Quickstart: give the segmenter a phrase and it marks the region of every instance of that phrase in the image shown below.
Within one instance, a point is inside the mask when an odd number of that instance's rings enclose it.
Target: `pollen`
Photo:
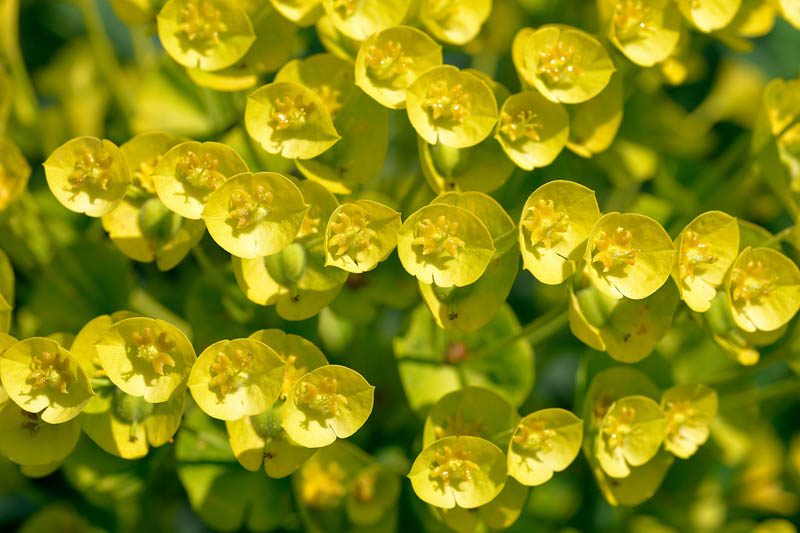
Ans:
[[[286,363],[280,395],[281,400],[286,400],[289,392],[294,383],[300,379],[304,375],[308,372],[308,367],[297,364],[297,357],[293,355],[289,355],[286,359]]]
[[[562,240],[565,232],[568,231],[570,224],[570,218],[566,213],[554,210],[554,202],[551,200],[540,199],[536,206],[530,207],[526,212],[527,216],[523,219],[522,226],[530,232],[530,237],[531,245],[535,247],[540,244],[547,248],[551,248],[555,244]]]
[[[736,303],[742,300],[748,305],[762,297],[768,296],[773,291],[773,285],[775,280],[764,275],[764,268],[761,261],[754,261],[752,260],[747,262],[744,268],[734,268],[732,273],[733,301]]]
[[[623,407],[619,417],[609,414],[608,421],[602,431],[606,438],[610,448],[614,448],[623,445],[625,438],[632,432],[632,424],[635,419],[635,409],[628,407]]]
[[[449,436],[483,436],[486,431],[486,426],[476,419],[468,422],[463,419],[461,412],[447,417],[443,426],[436,426],[434,430],[437,440]]]
[[[646,20],[649,14],[649,8],[640,0],[617,0],[614,12],[614,23],[617,37],[622,40],[627,40],[636,38],[643,32],[651,31],[653,29],[647,24]]]
[[[69,360],[57,352],[54,356],[51,352],[45,351],[33,357],[31,367],[31,372],[26,380],[32,383],[32,388],[38,390],[48,386],[56,388],[62,393],[67,393],[67,386],[76,379],[75,375],[71,372]]]
[[[337,462],[331,462],[323,468],[318,462],[309,462],[301,471],[300,496],[303,503],[311,507],[320,508],[328,508],[336,505],[346,493],[346,488],[343,482],[346,474],[342,467]]]
[[[594,243],[594,248],[599,251],[592,257],[592,263],[601,263],[603,267],[603,272],[607,272],[618,265],[622,265],[627,264],[632,266],[636,264],[636,257],[639,251],[629,246],[632,239],[632,233],[621,227],[618,227],[610,237],[605,231],[600,231],[596,237]]]
[[[518,445],[534,452],[543,450],[548,451],[552,451],[552,446],[551,439],[556,436],[556,432],[552,429],[548,429],[545,422],[541,420],[528,420],[519,427],[511,439]]]
[[[412,244],[422,246],[422,251],[423,255],[428,255],[433,254],[441,256],[445,254],[453,258],[457,257],[459,249],[465,246],[465,242],[456,235],[459,228],[459,223],[455,221],[448,221],[444,215],[440,215],[434,223],[431,219],[427,218],[416,224],[415,228],[417,236]]]
[[[178,28],[178,32],[183,33],[188,41],[194,44],[203,44],[218,43],[222,34],[228,31],[227,24],[221,20],[222,16],[221,11],[215,8],[212,3],[207,0],[189,3],[182,9],[180,16],[180,23]]]
[[[272,114],[272,120],[275,125],[275,129],[279,131],[299,129],[305,125],[308,116],[314,109],[314,103],[303,104],[303,95],[299,94],[293,97],[286,95],[277,98],[272,102],[275,110]]]
[[[433,120],[445,119],[449,119],[461,122],[470,112],[470,103],[469,94],[465,92],[462,84],[456,84],[451,87],[445,80],[439,80],[431,84],[428,90],[426,99],[423,105],[429,109]]]
[[[513,143],[521,139],[526,138],[538,142],[541,140],[540,133],[544,126],[536,113],[531,110],[521,110],[512,116],[512,115],[506,112],[502,113],[500,119],[500,131]]]
[[[537,71],[539,75],[547,85],[555,86],[558,85],[571,85],[575,82],[575,77],[581,75],[583,71],[576,63],[575,58],[576,55],[572,46],[566,46],[560,40],[557,43],[549,45],[539,52],[539,63]]]
[[[238,189],[231,195],[229,210],[229,218],[233,220],[235,228],[240,230],[251,226],[263,220],[269,215],[273,200],[273,196],[272,192],[268,191],[261,185],[256,185],[252,193],[242,189]]]
[[[338,248],[333,252],[337,257],[347,254],[353,257],[354,251],[366,249],[371,246],[371,240],[377,238],[377,233],[372,229],[368,227],[370,222],[368,216],[359,212],[354,212],[351,216],[343,212],[338,212],[336,219],[330,224],[334,234],[328,241],[328,246]]]
[[[402,75],[408,73],[410,67],[413,63],[413,59],[404,54],[402,44],[394,41],[388,41],[381,47],[373,45],[368,48],[366,56],[366,64],[369,69],[371,74],[376,78],[382,80],[389,80],[398,75]]]
[[[207,152],[201,156],[190,150],[181,160],[178,164],[178,174],[191,185],[196,188],[201,189],[216,190],[226,178],[218,169],[219,163],[219,159],[215,158],[211,153]]]
[[[74,188],[79,189],[88,186],[98,188],[104,191],[108,189],[109,184],[113,181],[113,174],[111,169],[113,164],[113,158],[109,155],[102,151],[94,152],[86,151],[78,160],[75,165],[73,172],[69,174],[67,180]]]
[[[135,350],[138,357],[151,363],[155,373],[159,375],[165,375],[165,367],[175,367],[175,361],[169,352],[175,347],[175,342],[168,340],[165,331],[157,336],[150,327],[145,327],[138,331],[133,333],[132,338],[136,348]]]
[[[430,475],[430,479],[441,479],[445,486],[456,485],[461,482],[472,480],[475,472],[480,470],[479,466],[470,459],[472,453],[460,446],[456,446],[454,449],[449,446],[444,446],[436,455]]]
[[[209,383],[210,388],[218,388],[221,395],[223,396],[227,395],[229,391],[234,390],[241,386],[248,378],[247,371],[253,366],[254,356],[251,352],[246,352],[236,349],[231,358],[225,352],[219,352],[216,359],[210,366],[210,371],[212,378]]]
[[[714,264],[719,258],[709,253],[709,245],[701,242],[698,234],[692,231],[688,231],[684,234],[683,241],[683,252],[680,264],[680,272],[682,279],[689,278],[694,282],[697,272],[698,266]]]
[[[320,379],[316,385],[309,381],[303,382],[298,391],[297,396],[298,402],[326,416],[338,416],[341,411],[341,406],[347,405],[347,399],[344,395],[336,393],[337,387],[337,379],[327,376]]]

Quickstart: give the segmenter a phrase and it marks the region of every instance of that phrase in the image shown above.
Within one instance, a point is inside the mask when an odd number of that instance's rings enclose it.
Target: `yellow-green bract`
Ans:
[[[83,410],[93,393],[88,375],[76,357],[53,340],[41,337],[33,337],[16,343],[4,351],[0,357],[0,377],[4,388],[10,399],[26,412],[35,413],[44,422],[50,424],[59,424],[72,420]]]
[[[522,513],[528,500],[530,489],[509,477],[500,493],[491,501],[477,508],[465,509],[457,506],[449,509],[435,508],[445,523],[459,533],[471,533],[478,531],[487,526],[493,530],[502,530],[513,525]]]
[[[492,0],[443,0],[420,0],[419,18],[427,30],[436,38],[451,44],[461,45],[467,43],[475,38],[488,18],[492,9]]]
[[[245,258],[261,257],[277,253],[290,244],[297,235],[308,207],[298,187],[287,177],[271,172],[260,172],[255,174],[245,173],[234,176],[209,195],[202,215],[210,234],[219,245],[234,256]]]
[[[196,359],[194,348],[184,334],[176,327],[162,320],[136,317],[122,320],[108,328],[96,344],[96,351],[102,366],[108,377],[118,388],[130,395],[143,398],[149,402],[156,403],[167,401],[180,388],[185,387],[186,381]]]
[[[356,200],[355,202],[339,205],[332,214],[328,222],[325,234],[325,242],[326,266],[332,265],[349,272],[358,273],[372,270],[394,250],[397,240],[397,234],[401,226],[400,213],[380,203],[369,200]]]
[[[496,497],[504,487],[507,476],[506,458],[501,449],[487,440],[472,436],[450,436],[436,441],[424,449],[416,458],[408,475],[415,493],[425,502],[440,508],[449,509],[456,506],[469,509],[484,505]]]
[[[193,397],[201,409],[214,418],[225,420],[236,420],[261,413],[274,403],[280,393],[285,367],[285,363],[276,352],[262,342],[251,339],[221,340],[206,348],[198,357],[189,376],[188,386]]]
[[[12,400],[0,404],[0,433],[3,437],[0,441],[0,452],[13,462],[22,465],[47,465],[60,462],[71,453],[79,439],[81,427],[79,420],[75,418],[63,423],[51,424],[44,422],[38,414],[29,412],[19,407]]]
[[[31,169],[27,161],[14,142],[10,139],[0,135],[0,211],[3,211],[25,191],[31,173]]]
[[[704,385],[698,384],[686,384],[673,386],[662,394],[661,405],[667,419],[666,432],[664,443],[664,448],[677,456],[686,459],[695,453],[700,445],[705,443],[710,433],[709,428],[717,413],[718,400],[716,391]]]
[[[571,106],[567,109],[570,115],[570,134],[567,144],[567,148],[581,157],[589,158],[608,149],[614,140],[622,120],[623,110],[623,96],[622,77],[621,73],[614,73],[607,86],[595,97],[585,102]]]
[[[373,407],[374,389],[360,374],[346,367],[335,365],[326,365],[311,371],[295,383],[288,396],[284,409],[282,426],[293,440],[303,446],[317,448],[333,443],[337,438],[347,438],[356,432],[366,421]]]
[[[411,4],[411,0],[321,0],[322,5],[331,22],[340,32],[353,39],[362,41],[374,33],[396,25],[402,22]]]
[[[666,59],[674,50],[680,37],[681,17],[677,5],[669,0],[598,0],[598,9],[605,31],[614,45],[636,64],[644,66],[651,66]]]
[[[743,0],[677,0],[678,6],[686,19],[692,23],[699,29],[704,32],[709,32],[723,28],[729,24],[733,19]]]
[[[48,185],[54,196],[68,209],[94,217],[99,217],[112,211],[125,195],[131,180],[128,166],[119,148],[110,141],[93,137],[78,137],[67,142],[55,150],[44,163],[45,172]]]

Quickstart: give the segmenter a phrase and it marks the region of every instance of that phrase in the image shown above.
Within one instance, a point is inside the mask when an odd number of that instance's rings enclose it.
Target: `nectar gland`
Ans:
[[[441,215],[437,218],[435,223],[428,218],[416,224],[415,228],[417,235],[412,245],[418,245],[423,247],[422,252],[423,255],[435,254],[440,256],[446,254],[453,258],[457,257],[459,249],[465,246],[465,242],[456,236],[459,227],[459,223],[455,221],[447,221],[445,215]]]
[[[209,388],[218,388],[221,395],[223,396],[227,395],[229,391],[238,389],[249,377],[247,371],[252,367],[254,360],[254,354],[236,349],[231,358],[225,352],[219,352],[215,361],[210,364],[210,371],[212,378],[209,383]]]
[[[449,446],[444,446],[441,450],[437,452],[430,475],[430,479],[441,479],[445,486],[456,485],[461,482],[472,480],[475,471],[480,470],[479,466],[474,462],[469,459],[473,453],[458,445],[454,449]]]
[[[78,189],[86,187],[94,187],[106,191],[109,185],[113,180],[114,176],[111,169],[113,164],[113,158],[101,150],[97,152],[86,151],[78,160],[75,164],[73,172],[69,174],[67,180],[73,188]]]
[[[277,131],[294,130],[301,128],[306,124],[307,117],[314,109],[314,103],[303,104],[303,95],[299,94],[293,97],[286,95],[275,98],[273,102],[274,111],[271,117]]]
[[[328,417],[333,416],[338,416],[341,412],[341,406],[348,404],[347,399],[344,395],[336,393],[337,387],[337,380],[333,377],[326,376],[321,378],[316,385],[308,381],[302,383],[296,394],[297,402]]]
[[[227,178],[217,169],[219,165],[219,159],[215,158],[210,152],[206,152],[201,156],[190,150],[180,161],[177,168],[179,176],[186,180],[189,184],[198,189],[216,190],[223,181]]]
[[[632,266],[636,264],[636,256],[640,250],[630,247],[632,236],[631,232],[619,226],[610,237],[605,231],[600,231],[597,235],[594,241],[594,248],[599,251],[592,257],[592,263],[601,263],[603,268],[604,273],[619,265],[628,265]]]
[[[70,364],[68,358],[64,357],[62,360],[61,354],[57,353],[54,356],[51,352],[45,351],[33,357],[31,366],[32,370],[27,379],[32,384],[32,388],[37,390],[48,386],[57,388],[62,393],[67,393],[67,386],[76,379],[75,375],[70,371]]]
[[[750,260],[743,268],[737,267],[732,270],[731,284],[733,289],[733,299],[734,303],[741,303],[742,299],[748,306],[754,301],[767,296],[772,292],[774,280],[765,276],[762,262]]]
[[[166,333],[163,332],[156,337],[153,331],[150,327],[146,327],[141,330],[133,333],[132,338],[136,347],[135,352],[138,357],[151,363],[155,373],[159,375],[165,375],[165,367],[175,367],[175,361],[168,352],[175,347],[175,343],[168,340]]]
[[[568,231],[570,224],[570,217],[564,212],[554,210],[554,202],[551,200],[540,199],[535,206],[528,209],[522,223],[525,228],[530,232],[530,241],[532,246],[535,247],[540,244],[546,248],[550,248],[563,239],[564,233]]]
[[[381,47],[374,45],[368,48],[366,56],[366,64],[371,74],[377,79],[387,81],[392,79],[398,75],[402,75],[409,72],[409,68],[413,63],[413,59],[404,55],[401,43],[393,41],[388,41]]]
[[[207,0],[200,0],[202,1],[189,3],[182,9],[180,16],[180,24],[178,28],[178,32],[184,34],[186,39],[191,43],[197,45],[207,45],[219,43],[221,34],[229,30],[226,23],[221,20],[222,14],[220,10],[216,9],[212,3]]]
[[[240,230],[251,226],[263,220],[268,216],[273,200],[273,196],[272,192],[266,190],[264,186],[260,185],[256,185],[252,194],[244,189],[238,189],[231,195],[229,210],[229,218],[233,220],[235,228]]]
[[[359,212],[354,212],[351,216],[343,212],[338,212],[336,219],[330,224],[334,234],[329,240],[327,244],[331,247],[338,247],[334,253],[338,257],[346,254],[352,257],[354,249],[368,249],[371,245],[371,240],[377,238],[377,233],[372,229],[368,228],[370,222],[368,216]]]
[[[691,231],[687,231],[684,235],[683,239],[682,250],[683,251],[680,264],[680,273],[682,279],[689,278],[694,282],[698,266],[714,264],[719,258],[709,253],[709,245],[701,242],[698,233]]]
[[[461,84],[456,84],[451,87],[447,81],[441,80],[432,83],[429,88],[423,106],[428,109],[432,116],[433,120],[446,119],[450,119],[461,123],[467,115],[468,117],[470,110],[470,101],[469,94],[465,92]]]

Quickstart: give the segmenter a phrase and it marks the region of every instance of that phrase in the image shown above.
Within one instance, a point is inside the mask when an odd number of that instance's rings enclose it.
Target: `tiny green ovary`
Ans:
[[[75,189],[80,189],[86,187],[98,188],[104,191],[108,190],[109,185],[114,179],[114,175],[112,171],[113,161],[113,157],[102,150],[95,152],[85,151],[78,159],[74,166],[73,172],[67,177],[69,184]]]
[[[233,355],[230,358],[225,352],[219,352],[214,362],[211,363],[210,368],[211,379],[209,382],[209,388],[217,388],[222,396],[226,396],[230,391],[234,391],[244,384],[249,377],[248,370],[252,367],[254,360],[254,354],[237,349],[233,351]]]
[[[381,47],[374,45],[368,48],[366,56],[366,64],[371,75],[376,78],[383,81],[388,81],[399,75],[403,75],[408,73],[413,62],[412,58],[404,55],[403,48],[401,43],[389,40]]]
[[[205,152],[201,156],[190,150],[180,161],[177,166],[178,176],[182,178],[195,188],[199,189],[216,190],[220,184],[224,182],[226,178],[218,169],[219,163],[219,159],[215,158],[210,152]]]
[[[305,125],[309,115],[313,112],[315,106],[313,102],[307,104],[303,104],[303,95],[299,94],[293,97],[286,95],[275,98],[273,102],[274,111],[271,117],[274,126],[277,131],[292,130],[296,130],[301,128]]]
[[[428,89],[423,106],[428,109],[434,121],[442,119],[462,122],[470,114],[470,98],[468,93],[464,91],[462,84],[458,83],[451,87],[447,81],[440,80],[432,83]]]
[[[564,212],[555,210],[553,200],[540,199],[537,205],[531,207],[526,210],[526,216],[523,220],[522,224],[530,233],[530,238],[531,246],[535,247],[541,244],[546,248],[550,248],[555,244],[563,240],[564,234],[569,230],[570,224],[570,217]]]
[[[346,254],[353,258],[358,251],[367,249],[372,245],[371,241],[377,237],[377,232],[368,227],[370,223],[368,215],[358,212],[354,212],[352,216],[340,211],[335,220],[331,222],[331,228],[334,234],[328,241],[328,246],[337,248],[333,253],[338,257]]]
[[[434,429],[435,437],[439,439],[449,436],[476,436],[480,437],[484,435],[487,428],[480,420],[465,421],[460,412],[448,416],[445,421],[444,425],[437,425]]]
[[[273,200],[273,194],[261,185],[256,185],[253,190],[252,194],[244,189],[237,189],[231,196],[229,208],[229,217],[238,231],[250,227],[263,220],[269,215]]]
[[[178,33],[183,34],[188,41],[195,45],[208,45],[218,43],[222,34],[228,31],[228,25],[222,20],[222,13],[212,3],[207,0],[189,3],[180,11],[180,22],[178,28]]]
[[[479,466],[471,460],[472,452],[460,446],[456,446],[454,449],[449,446],[444,446],[441,450],[437,452],[433,462],[430,477],[433,480],[440,479],[445,486],[456,485],[465,481],[471,481],[476,471],[480,470]]]
[[[629,246],[632,239],[632,233],[621,227],[617,227],[613,234],[609,235],[604,231],[600,231],[597,235],[594,241],[594,248],[599,251],[592,258],[592,263],[601,263],[603,273],[607,272],[619,265],[628,265],[632,266],[636,264],[636,258],[639,250]]]
[[[715,263],[719,258],[709,253],[709,245],[701,241],[699,236],[696,232],[688,231],[684,234],[683,240],[682,255],[680,265],[680,273],[682,279],[690,278],[694,282],[699,267]]]
[[[57,389],[62,393],[67,393],[67,389],[69,384],[77,379],[70,369],[70,363],[67,357],[62,358],[58,352],[54,355],[48,351],[43,351],[39,355],[32,358],[31,367],[31,372],[26,380],[32,383],[32,388],[38,390],[48,386]]]
[[[300,385],[296,394],[296,399],[298,403],[326,417],[337,416],[341,413],[341,406],[345,406],[348,402],[345,396],[336,392],[337,388],[337,380],[333,377],[326,376],[318,380],[317,385],[309,381],[305,381]]]
[[[134,345],[134,352],[137,357],[151,363],[155,373],[159,375],[165,375],[165,367],[175,367],[175,361],[169,352],[175,347],[175,343],[169,340],[165,332],[160,333],[157,338],[151,327],[145,327],[133,333],[132,338]]]
[[[578,66],[575,57],[576,55],[574,47],[565,45],[560,41],[547,46],[538,53],[538,64],[537,73],[547,86],[572,86],[575,82],[577,77],[583,73],[582,68]]]
[[[513,115],[505,111],[501,113],[500,122],[500,132],[506,136],[510,142],[514,143],[524,138],[537,142],[541,141],[540,131],[544,128],[544,126],[537,114],[532,110],[528,109],[521,109]]]
[[[737,267],[733,269],[731,280],[731,284],[733,289],[733,299],[734,303],[739,303],[743,300],[747,305],[751,305],[754,301],[766,297],[773,291],[775,279],[765,276],[762,262],[749,260],[744,268]]]
[[[422,246],[422,254],[426,256],[433,254],[439,256],[449,256],[453,258],[457,257],[459,249],[465,247],[465,242],[456,236],[460,224],[456,221],[448,221],[445,215],[441,215],[437,218],[435,224],[429,217],[417,223],[415,229],[417,235],[412,245]]]
[[[529,420],[520,425],[512,438],[513,442],[525,450],[535,453],[543,450],[549,452],[553,450],[551,439],[556,436],[556,432],[546,427],[546,423],[541,420]]]

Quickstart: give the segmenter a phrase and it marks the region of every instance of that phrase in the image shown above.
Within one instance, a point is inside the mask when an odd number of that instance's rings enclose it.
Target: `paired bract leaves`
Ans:
[[[566,147],[579,156],[588,158],[609,148],[614,140],[622,120],[623,110],[623,97],[622,74],[614,73],[607,86],[595,97],[590,100],[569,107],[570,121],[569,138]]]
[[[412,3],[410,0],[321,0],[322,5],[332,24],[343,34],[355,40],[362,41],[374,33],[400,24],[403,20]]]
[[[716,391],[704,385],[698,384],[686,384],[673,386],[662,394],[661,405],[667,419],[666,432],[664,443],[664,448],[677,456],[685,459],[694,454],[699,446],[705,443],[709,435],[709,428],[717,414],[718,400]]]
[[[598,0],[598,10],[611,42],[632,61],[641,66],[649,67],[666,59],[673,52],[680,38],[681,18],[677,5],[669,0]]]
[[[503,104],[494,136],[512,161],[525,170],[546,166],[553,162],[566,144],[569,134],[569,115],[560,103],[550,101],[537,92],[529,91],[510,96]]]
[[[419,13],[419,18],[427,30],[436,38],[450,44],[463,45],[473,40],[478,34],[491,13],[492,7],[492,0],[420,0]]]
[[[363,199],[339,205],[334,211],[329,219],[325,234],[325,242],[326,266],[332,265],[352,273],[360,273],[374,269],[378,263],[386,259],[396,246],[398,232],[401,226],[400,213],[378,202]]]
[[[428,183],[433,190],[440,193],[456,191],[474,191],[488,193],[500,187],[508,180],[515,168],[514,164],[507,156],[499,144],[492,138],[487,138],[476,145],[468,148],[455,148],[441,144],[429,145],[422,137],[418,137],[417,145],[421,169]]]
[[[50,424],[42,420],[40,415],[24,410],[11,400],[0,404],[0,433],[3,437],[0,441],[0,452],[10,460],[15,463],[28,466],[47,465],[60,462],[72,452],[80,437],[81,425],[78,419],[74,418],[62,423]]]
[[[736,14],[743,0],[676,0],[679,7],[685,18],[692,23],[699,29],[704,32],[709,32],[723,28],[731,22]]]

